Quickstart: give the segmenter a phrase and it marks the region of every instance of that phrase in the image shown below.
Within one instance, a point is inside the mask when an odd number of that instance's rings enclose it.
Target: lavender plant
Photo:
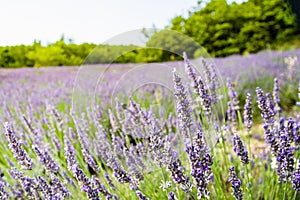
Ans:
[[[71,100],[70,96],[77,68],[61,68],[4,70],[0,69],[1,74],[6,74],[0,78],[0,121],[5,122],[4,130],[0,129],[1,144],[0,167],[0,198],[5,199],[174,199],[198,199],[202,198],[215,199],[299,199],[299,153],[300,135],[299,100],[292,99],[294,107],[287,107],[285,85],[293,83],[278,74],[286,68],[262,59],[267,55],[263,53],[246,57],[234,56],[230,58],[210,59],[220,66],[220,71],[224,76],[236,81],[236,85],[229,81],[226,89],[229,94],[219,94],[218,87],[222,86],[213,64],[206,59],[201,59],[202,66],[196,66],[185,55],[183,62],[168,63],[178,70],[173,72],[175,109],[172,105],[159,104],[160,108],[156,109],[152,102],[142,102],[134,95],[122,102],[119,98],[115,106],[110,106],[108,102],[96,102],[95,114],[92,107],[86,107],[80,114],[70,110]],[[238,79],[237,73],[248,69],[254,70],[249,63],[254,60],[264,69],[279,77],[271,80],[270,85],[274,84],[273,88],[256,85],[257,89],[241,91],[247,94],[246,101],[239,99],[238,89],[245,83]],[[116,70],[111,75],[111,80],[116,81],[129,68],[114,66]],[[229,96],[227,119],[222,117],[225,106],[226,96]],[[217,144],[208,142],[214,137],[214,131],[221,132]],[[244,102],[244,122],[238,119],[241,106]],[[292,95],[299,93],[299,85],[288,88]],[[247,149],[244,142],[245,136],[243,125],[249,133]],[[240,63],[239,70],[232,68],[230,63]],[[185,82],[183,72],[184,70],[192,86]],[[232,129],[229,138],[223,128]],[[265,72],[257,70],[257,76],[262,77]],[[262,118],[256,118],[258,106]],[[293,76],[297,81],[297,70],[293,70]],[[299,57],[300,51],[289,51]],[[298,68],[295,61],[293,69]],[[108,83],[106,88],[112,88]],[[165,94],[161,93],[163,101]],[[240,159],[235,159],[234,153]],[[229,174],[224,173],[229,169]],[[257,123],[262,120],[262,124]]]
[[[238,200],[242,200],[243,198],[243,193],[241,189],[242,182],[241,181],[237,176],[236,171],[235,173],[235,169],[233,166],[229,168],[230,173],[229,176],[228,182],[232,183],[231,184],[231,185],[233,192],[233,196]]]
[[[9,143],[9,146],[14,155],[15,158],[18,162],[20,166],[24,169],[31,170],[33,165],[32,159],[30,158],[26,152],[22,147],[20,142],[18,140],[15,133],[12,129],[11,125],[7,122],[4,124],[6,131],[6,137]]]

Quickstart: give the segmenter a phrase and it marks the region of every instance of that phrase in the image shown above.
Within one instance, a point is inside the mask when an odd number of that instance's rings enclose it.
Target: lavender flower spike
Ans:
[[[19,181],[22,187],[22,188],[25,192],[26,196],[30,199],[30,198],[34,198],[35,194],[34,194],[37,188],[38,187],[36,182],[35,179],[33,179],[29,177],[24,175],[24,173],[15,168],[12,168],[10,171],[11,177]]]
[[[188,137],[188,131],[191,126],[192,122],[191,121],[191,112],[190,103],[188,100],[187,93],[185,88],[180,77],[176,72],[174,69],[173,74],[173,79],[175,86],[174,85],[175,91],[175,95],[177,99],[177,105],[176,107],[178,115],[179,118],[181,123],[181,127],[183,131],[185,136]]]
[[[238,134],[236,133],[234,133],[233,142],[233,149],[236,154],[240,157],[242,163],[246,165],[247,164],[249,163],[248,153],[247,150]]]
[[[184,53],[183,56],[184,58],[185,70],[188,76],[191,80],[193,85],[194,91],[200,98],[201,104],[207,116],[211,114],[211,97],[209,94],[208,89],[205,83],[202,79],[201,76],[197,76],[196,70],[195,69],[192,65],[187,57],[186,53]]]
[[[76,179],[80,187],[80,190],[86,193],[89,199],[97,200],[100,199],[98,195],[98,191],[92,188],[90,178],[89,179],[80,167],[79,169],[78,163],[75,158],[75,153],[74,149],[69,140],[66,136],[64,137],[65,143],[65,156],[67,161],[68,167],[69,170],[72,171],[73,175]]]
[[[263,129],[264,127],[264,131],[265,139],[266,143],[271,147],[271,152],[273,156],[277,156],[278,154],[279,148],[279,144],[277,139],[274,134],[274,133],[273,129],[272,131],[268,124],[264,124]]]
[[[109,185],[112,190],[116,190],[116,188],[114,184],[113,183],[113,182],[110,177],[108,173],[105,173],[104,176],[108,185]]]
[[[207,188],[209,182],[212,178],[213,174],[212,173],[211,167],[213,163],[212,164],[212,159],[209,153],[204,140],[203,133],[202,131],[198,130],[195,137],[193,139],[193,145],[187,147],[186,151],[188,154],[189,159],[192,167],[191,174],[193,176],[196,187],[198,192],[197,195],[200,198],[207,197],[210,193]]]
[[[267,101],[266,97],[265,97],[262,89],[258,87],[257,86],[256,91],[258,100],[257,102],[259,107],[261,111],[261,115],[265,123],[269,123],[273,124],[274,122],[274,117],[275,113],[273,108],[269,107],[271,106],[270,102]]]
[[[273,94],[273,98],[275,102],[275,110],[276,112],[280,112],[280,110],[281,110],[279,106],[280,100],[279,95],[278,93],[280,89],[279,86],[278,79],[276,78],[274,78],[274,85]]]
[[[298,90],[298,99],[299,101],[298,100],[296,104],[299,108],[300,106],[300,83],[299,81]]]
[[[297,168],[294,172],[292,178],[292,185],[295,191],[299,191],[300,189],[300,163],[299,163]]]
[[[146,197],[141,191],[137,190],[136,193],[136,194],[139,198],[141,200],[148,200],[150,199]]]
[[[170,192],[168,195],[168,200],[177,200],[177,199],[174,192]]]
[[[12,151],[16,160],[17,160],[22,169],[29,170],[31,170],[33,165],[32,159],[27,155],[26,151],[22,148],[21,144],[17,139],[16,135],[12,128],[7,121],[4,125],[6,130],[6,132],[5,134],[9,143],[9,147]]]
[[[58,164],[55,163],[55,162],[46,150],[40,150],[40,149],[37,145],[33,145],[32,147],[36,154],[39,159],[39,160],[45,167],[48,171],[54,173],[58,173],[59,169],[60,169]]]
[[[114,199],[114,200],[118,199],[116,195],[111,194],[106,188],[105,185],[102,184],[96,176],[92,176],[92,185],[96,187],[100,193],[102,193],[106,198],[108,200]]]
[[[67,197],[71,197],[71,193],[69,191],[61,181],[53,174],[51,174],[52,188],[51,186],[52,191],[56,194],[60,194],[61,196],[65,198]]]
[[[247,129],[248,133],[251,130],[253,123],[252,121],[253,117],[252,105],[251,98],[251,94],[249,93],[247,93],[246,102],[245,101],[244,112],[244,124]]]
[[[4,187],[5,187],[5,183],[0,181],[0,199],[1,199],[5,200],[9,198],[9,194],[7,192]]]
[[[53,197],[53,192],[51,188],[43,177],[39,176],[37,176],[37,181],[39,185],[39,186],[42,191],[44,198],[48,199],[52,199]]]
[[[243,199],[243,195],[241,187],[242,183],[240,179],[238,178],[233,166],[229,168],[230,173],[229,176],[229,180],[228,180],[231,184],[231,185],[233,192],[234,197],[238,200],[242,200]]]

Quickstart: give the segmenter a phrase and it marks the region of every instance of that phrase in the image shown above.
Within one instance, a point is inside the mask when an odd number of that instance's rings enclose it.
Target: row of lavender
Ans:
[[[72,90],[76,76],[76,74],[80,68],[76,67],[48,67],[46,68],[38,68],[34,69],[30,68],[14,69],[0,69],[0,74],[1,94],[2,99],[0,105],[10,104],[16,102],[29,102],[35,104],[41,105],[45,104],[45,99],[49,99],[52,104],[58,104],[62,102],[70,103]],[[295,74],[299,73],[294,66],[299,66],[300,54],[300,49],[288,51],[266,51],[256,54],[244,56],[238,56],[238,55],[225,58],[215,58],[211,59],[211,62],[215,63],[220,74],[224,80],[229,76],[231,80],[243,84],[243,81],[247,80],[251,80],[264,77],[267,74],[280,78],[285,79],[289,77],[294,79]],[[108,67],[110,70],[109,78],[116,82],[124,72],[137,65],[137,64],[128,65],[113,64],[111,65],[99,65],[98,67],[104,69]],[[182,62],[171,62],[166,64],[173,68],[182,69]],[[289,56],[291,60],[284,60]],[[288,61],[291,65],[286,65]],[[14,98],[13,102],[9,101]],[[6,97],[10,97],[10,99],[6,99]]]
[[[214,66],[204,62],[206,75],[203,79],[185,56],[185,68],[192,84],[192,90],[184,84],[179,74],[175,70],[173,74],[176,102],[176,113],[163,113],[164,119],[151,109],[142,108],[131,98],[129,107],[117,102],[115,108],[100,111],[95,117],[89,108],[79,116],[68,112],[68,108],[58,110],[50,105],[68,104],[68,91],[72,86],[67,76],[75,77],[68,73],[63,77],[67,80],[48,84],[46,79],[42,79],[46,86],[36,84],[31,88],[23,81],[24,89],[11,85],[0,94],[3,98],[1,114],[5,123],[1,141],[2,158],[0,165],[3,172],[0,185],[1,197],[55,199],[71,198],[112,199],[149,199],[194,199],[198,198],[229,199],[287,198],[295,199],[300,186],[299,150],[300,124],[299,108],[295,108],[295,115],[287,116],[281,111],[278,95],[280,89],[278,79],[274,79],[274,92],[265,94],[259,87],[256,91],[257,95],[256,100],[248,94],[242,118],[234,85],[229,80],[226,89],[228,93],[228,103],[225,97],[222,98],[223,90],[221,82],[216,75]],[[252,129],[252,104],[257,101],[263,117],[263,129]],[[259,149],[255,148],[262,139],[254,137],[254,132],[264,132],[266,145]],[[219,116],[219,107],[226,107],[225,119]],[[60,100],[48,92],[54,89],[59,93]],[[232,187],[233,195],[227,190]],[[36,93],[44,89],[45,93]],[[245,128],[241,125],[245,122]]]

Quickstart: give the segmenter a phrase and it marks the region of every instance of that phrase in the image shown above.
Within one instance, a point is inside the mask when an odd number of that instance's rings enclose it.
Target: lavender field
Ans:
[[[171,73],[173,89],[171,95],[160,88],[149,87],[144,96],[152,96],[147,101],[134,95],[125,99],[115,99],[113,106],[99,98],[95,105],[90,105],[80,112],[72,109],[72,96],[80,67],[56,67],[9,69],[0,69],[0,135],[1,139],[0,172],[0,199],[189,199],[300,199],[300,49],[282,52],[266,51],[251,55],[209,59],[198,58],[201,66],[196,66],[184,55],[184,61],[163,63],[175,70]],[[107,81],[102,84],[108,92],[113,89],[112,85],[119,81],[124,74],[139,64],[111,64],[106,75]],[[95,65],[94,67],[104,71],[108,65]],[[107,96],[102,92],[95,90],[95,97]]]

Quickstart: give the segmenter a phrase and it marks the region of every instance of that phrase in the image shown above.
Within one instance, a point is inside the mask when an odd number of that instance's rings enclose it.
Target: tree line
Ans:
[[[40,41],[36,41],[31,45],[23,45],[0,47],[0,67],[6,68],[27,67],[54,66],[69,66],[80,65],[83,63],[91,64],[112,62],[119,63],[158,62],[182,59],[180,55],[184,49],[190,57],[196,57],[203,53],[203,46],[211,56],[222,57],[234,54],[243,54],[254,53],[267,48],[276,48],[282,43],[296,40],[300,41],[300,31],[296,16],[291,8],[289,1],[285,0],[249,0],[240,4],[234,3],[228,4],[226,0],[212,0],[206,3],[200,0],[197,7],[190,10],[188,17],[178,16],[174,17],[169,24],[164,30],[155,32],[151,34],[145,48],[132,45],[99,45],[87,43],[77,44],[65,41],[64,37],[54,43],[43,46]],[[177,34],[171,31],[176,31],[182,34]]]

